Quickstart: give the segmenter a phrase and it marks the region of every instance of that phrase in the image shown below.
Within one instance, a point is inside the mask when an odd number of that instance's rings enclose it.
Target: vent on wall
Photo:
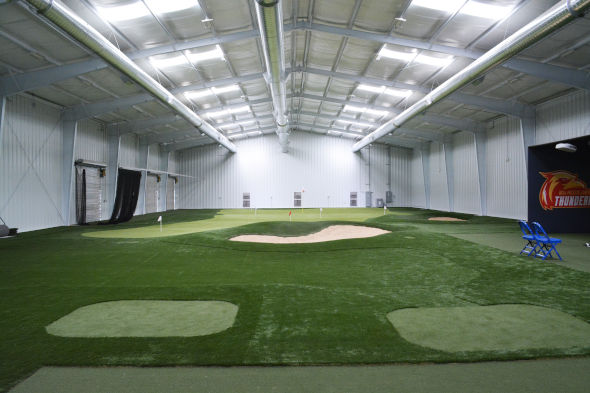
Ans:
[[[244,192],[243,195],[243,208],[249,208],[250,206],[250,193]]]
[[[357,192],[350,192],[350,207],[356,207],[357,205]]]
[[[300,192],[294,192],[294,207],[302,207],[302,193]]]

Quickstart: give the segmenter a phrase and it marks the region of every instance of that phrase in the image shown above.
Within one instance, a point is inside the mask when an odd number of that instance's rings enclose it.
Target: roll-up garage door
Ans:
[[[103,200],[103,195],[106,184],[105,178],[100,176],[101,172],[100,168],[81,165],[76,165],[76,203],[78,211],[76,211],[78,223],[83,224],[83,223],[96,222],[102,220]],[[80,206],[81,203],[85,206]]]
[[[148,174],[146,180],[145,201],[145,205],[146,213],[153,213],[158,211],[158,206],[159,192],[158,188],[159,184],[157,180],[158,178],[156,175]]]
[[[174,210],[175,208],[175,180],[172,176],[167,178],[166,191],[166,210]]]

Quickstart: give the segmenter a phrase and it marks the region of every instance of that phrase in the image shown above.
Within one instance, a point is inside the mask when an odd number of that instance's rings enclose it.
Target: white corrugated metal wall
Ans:
[[[481,214],[480,205],[478,171],[476,157],[475,142],[475,138],[472,133],[464,132],[458,132],[452,136],[452,141],[453,161],[452,165],[454,182],[453,192],[454,200],[454,211],[473,214]]]
[[[411,207],[425,208],[426,204],[424,180],[423,166],[422,159],[422,153],[419,149],[412,150],[410,168],[411,168],[410,173]]]
[[[444,148],[442,143],[432,142],[429,149],[430,159],[430,209],[449,211],[449,200],[446,169]]]
[[[302,207],[349,207],[350,191],[359,192],[359,206],[364,206],[364,192],[369,190],[383,198],[387,189],[387,147],[376,144],[361,155],[351,152],[352,140],[320,136],[308,133],[296,132],[291,135],[290,153],[286,154],[281,152],[275,135],[237,141],[238,150],[237,154],[230,154],[225,149],[214,146],[207,146],[178,152],[178,171],[195,178],[181,178],[179,185],[179,208],[238,208],[242,206],[242,193],[250,192],[252,207],[263,207],[286,208],[293,207],[293,193],[304,190],[302,197]],[[402,174],[398,167],[391,171],[397,174],[396,182],[403,184],[407,181],[400,178]],[[392,165],[401,163],[399,159],[393,161]],[[368,178],[370,168],[372,180]],[[371,156],[371,166],[367,165]]]
[[[403,148],[391,147],[390,149],[391,165],[391,189],[393,196],[393,206],[410,206],[411,197],[410,174],[412,150]]]
[[[103,124],[97,121],[88,119],[89,120],[83,120],[78,122],[75,148],[76,148],[74,160],[81,159],[107,164],[108,160],[108,149],[106,129]]]
[[[584,91],[577,91],[573,93],[545,103],[538,106],[536,112],[536,144],[543,144],[588,135],[590,134],[590,92]]]
[[[135,168],[140,166],[139,159],[139,138],[135,134],[129,133],[123,135],[120,137],[119,156],[119,166],[127,167],[131,167]]]
[[[63,130],[59,109],[48,104],[23,96],[7,97],[3,128],[0,159],[0,215],[10,227],[18,227],[20,231],[25,231],[63,225],[64,221],[61,213],[62,195],[62,174]]]
[[[487,214],[491,216],[520,219],[527,217],[527,178],[520,119],[504,117],[493,122],[487,133],[486,156],[486,164]]]

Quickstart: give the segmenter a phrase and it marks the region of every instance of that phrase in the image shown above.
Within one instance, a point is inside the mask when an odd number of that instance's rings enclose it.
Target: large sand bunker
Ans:
[[[285,237],[266,235],[242,235],[229,239],[232,241],[247,242],[284,244],[309,243],[314,243],[338,240],[373,237],[388,233],[389,231],[376,228],[362,226],[348,225],[333,225],[315,233],[307,235],[294,237]]]
[[[451,221],[456,222],[465,221],[467,220],[451,217],[432,217],[427,220],[432,221]]]

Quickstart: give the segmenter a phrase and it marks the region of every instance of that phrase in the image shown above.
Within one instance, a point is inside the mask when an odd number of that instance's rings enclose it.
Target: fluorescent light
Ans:
[[[407,62],[413,61],[417,63],[434,66],[441,67],[445,67],[452,63],[454,59],[453,56],[443,57],[437,57],[421,54],[416,54],[416,51],[412,52],[403,52],[391,50],[384,47],[379,51],[378,58],[383,57],[390,58],[400,60]]]
[[[246,105],[239,107],[235,108],[231,108],[213,112],[206,113],[210,117],[220,117],[228,115],[237,113],[250,112],[250,107]]]
[[[339,119],[335,121],[337,122],[344,123],[357,126],[364,127],[373,127],[374,125],[370,123],[361,122],[353,120],[343,119]]]
[[[338,136],[342,136],[342,132],[330,130],[329,129],[328,134]]]
[[[183,55],[179,55],[177,56],[160,59],[151,58],[150,61],[154,67],[161,68],[166,68],[175,67],[181,65],[188,65],[186,57]]]
[[[389,113],[388,112],[379,110],[376,110],[364,107],[358,107],[349,105],[345,105],[343,109],[345,111],[362,113],[373,114],[371,115],[382,116],[383,116]]]
[[[410,6],[415,6],[432,9],[440,11],[444,11],[448,13],[452,13],[456,11],[464,4],[465,0],[413,0]]]
[[[468,15],[473,16],[489,19],[498,20],[503,18],[509,15],[515,6],[503,6],[483,3],[475,1],[470,1],[461,9],[460,13]]]
[[[119,6],[103,7],[95,7],[100,16],[108,21],[113,22],[117,22],[139,18],[150,15],[149,11],[146,7],[143,2],[139,1]]]
[[[257,121],[253,119],[252,120],[248,120],[239,122],[229,123],[221,125],[219,126],[222,128],[226,128],[237,127],[242,126],[242,127],[253,124]]]
[[[197,53],[187,53],[188,58],[192,63],[196,63],[207,60],[217,59],[224,60],[224,54],[222,50],[219,45],[215,45],[215,49],[203,52]]]
[[[154,13],[159,14],[163,14],[170,13],[198,6],[197,0],[164,0],[166,1],[158,0],[145,0],[148,6]]]
[[[234,91],[238,91],[239,90],[239,86],[236,84],[232,84],[234,85],[230,85],[222,87],[212,87],[211,90],[212,90],[214,94],[221,94]]]
[[[414,93],[410,90],[390,89],[389,89],[385,89],[385,94],[396,97],[410,98],[409,97]]]
[[[408,98],[413,92],[409,90],[403,90],[388,88],[384,86],[376,86],[361,84],[356,87],[360,90],[367,91],[379,94],[386,94],[391,96]]]
[[[214,87],[196,91],[190,91],[184,93],[187,99],[192,99],[200,98],[216,94],[216,95],[239,90],[239,86],[236,84],[220,87]]]
[[[357,87],[359,90],[366,91],[379,94],[383,93],[386,87],[384,86],[375,86],[364,84],[359,84]]]

